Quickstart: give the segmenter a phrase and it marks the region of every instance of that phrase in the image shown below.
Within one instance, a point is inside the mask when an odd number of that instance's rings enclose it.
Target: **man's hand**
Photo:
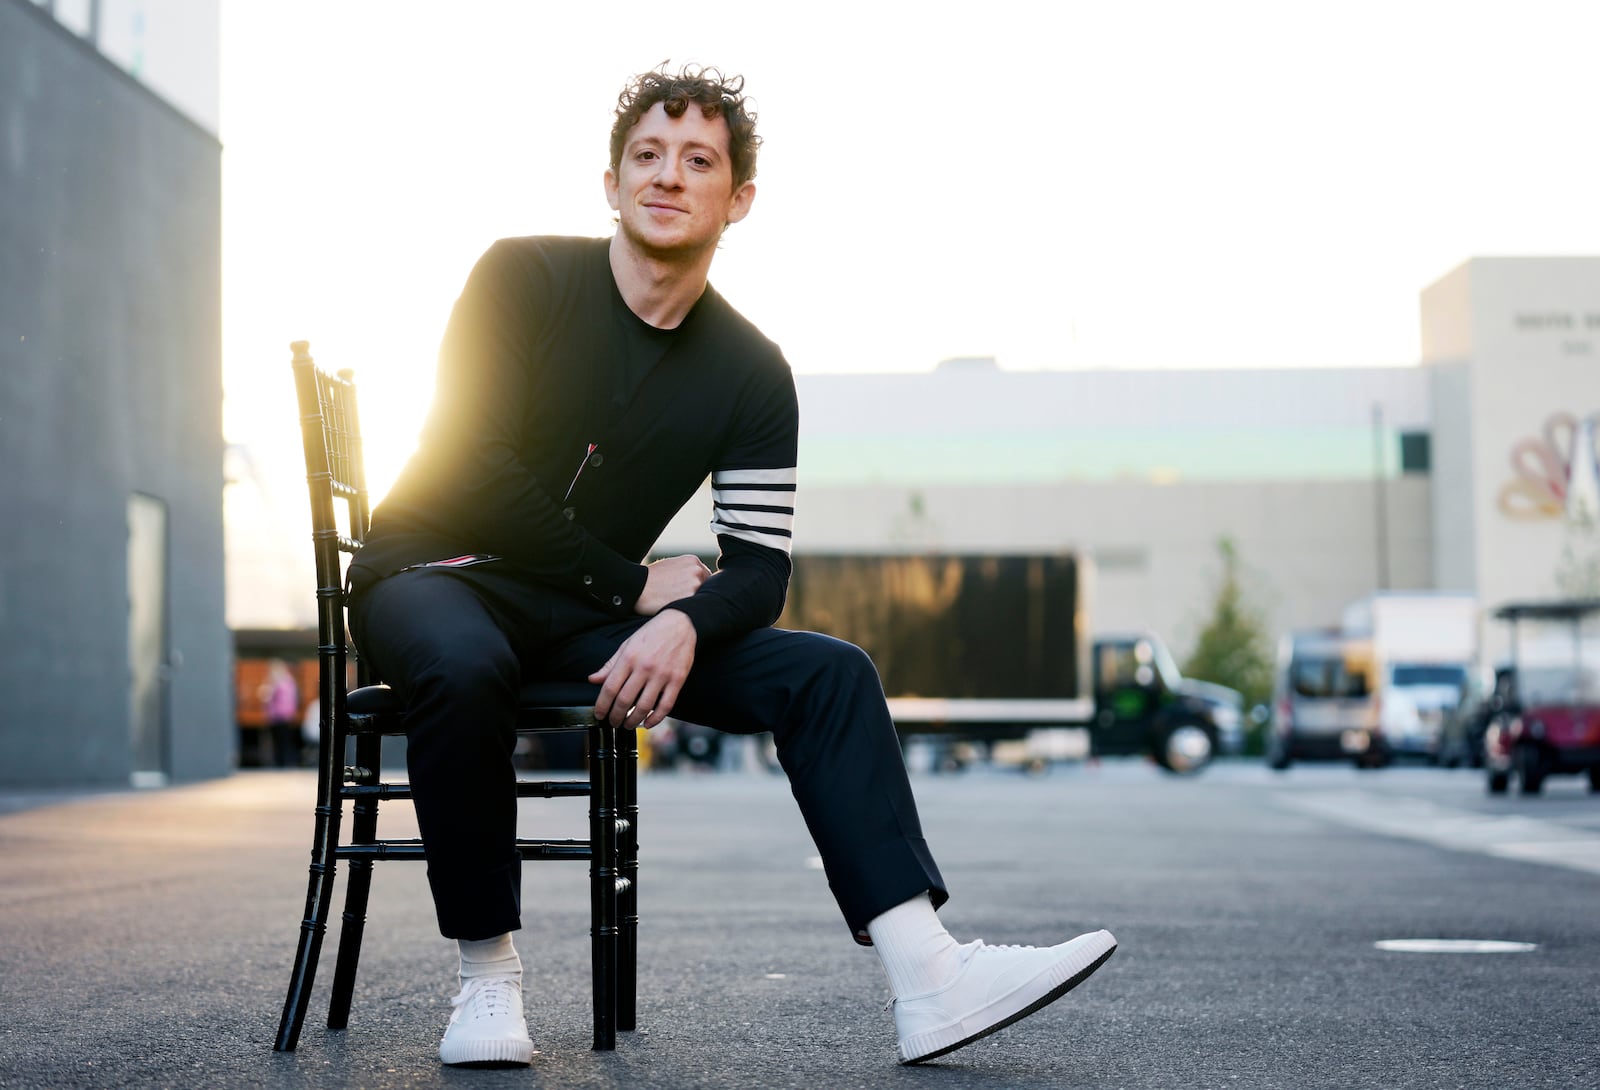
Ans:
[[[662,610],[624,641],[607,662],[587,679],[603,686],[593,712],[597,720],[608,719],[614,727],[651,728],[663,720],[670,712],[693,663],[698,636],[688,617],[678,610]]]
[[[708,567],[697,557],[690,554],[659,559],[647,566],[647,583],[635,604],[634,611],[640,615],[653,617],[670,603],[693,595],[711,574]]]

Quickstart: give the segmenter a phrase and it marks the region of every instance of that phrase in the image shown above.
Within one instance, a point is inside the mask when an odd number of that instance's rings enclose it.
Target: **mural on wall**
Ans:
[[[1547,417],[1537,438],[1524,438],[1512,445],[1510,456],[1513,477],[1502,486],[1498,499],[1499,508],[1506,517],[1518,520],[1570,519],[1594,515],[1600,507],[1600,451],[1598,447],[1600,412],[1581,418],[1562,410]]]

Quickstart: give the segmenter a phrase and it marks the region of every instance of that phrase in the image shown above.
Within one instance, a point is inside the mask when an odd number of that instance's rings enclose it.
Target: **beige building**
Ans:
[[[1433,531],[1426,449],[1429,420],[1429,376],[1419,367],[1315,370],[1009,372],[963,361],[926,374],[799,376],[803,418],[796,551],[1078,552],[1093,558],[1092,623],[1097,631],[1152,629],[1184,654],[1206,617],[1221,566],[1218,542],[1230,538],[1243,562],[1252,597],[1277,627],[1335,624],[1345,603],[1381,585],[1433,587]],[[691,504],[662,538],[661,552],[704,547],[708,496]]]
[[[1600,511],[1596,426],[1600,419],[1600,258],[1476,258],[1424,290],[1422,302],[1423,361],[1432,381],[1434,472],[1432,493],[1435,573],[1439,584],[1474,589],[1485,606],[1519,598],[1553,596],[1563,589],[1557,575],[1565,563],[1591,556],[1600,543],[1591,522]],[[1499,633],[1490,629],[1491,648],[1500,649]]]

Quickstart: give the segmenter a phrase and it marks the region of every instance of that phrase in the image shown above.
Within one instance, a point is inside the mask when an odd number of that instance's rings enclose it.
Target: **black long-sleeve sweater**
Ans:
[[[773,623],[781,612],[791,568],[798,410],[792,375],[779,349],[708,286],[683,322],[669,334],[652,330],[625,306],[610,270],[607,239],[533,237],[500,240],[479,260],[456,304],[443,339],[433,406],[414,456],[375,513],[367,542],[352,566],[357,587],[409,566],[467,554],[484,554],[615,616],[629,616],[647,578],[641,561],[669,521],[710,474],[713,486],[712,526],[721,552],[717,572],[692,596],[671,604],[689,617],[702,644]]]

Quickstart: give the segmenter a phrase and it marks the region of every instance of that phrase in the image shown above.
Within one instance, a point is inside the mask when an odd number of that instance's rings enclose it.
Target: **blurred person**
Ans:
[[[298,685],[286,662],[280,658],[269,661],[267,677],[259,688],[259,697],[263,705],[272,743],[274,762],[277,767],[300,767],[302,755],[302,743]]]
[[[520,927],[520,862],[515,847],[514,714],[524,676],[600,684],[595,716],[628,728],[653,727],[669,715],[736,734],[770,731],[851,937],[877,951],[892,992],[900,1062],[928,1060],[1001,1028],[1066,993],[1113,953],[1116,940],[1101,930],[1049,948],[958,944],[935,915],[948,893],[922,832],[896,734],[874,666],[860,649],[824,635],[775,629],[791,572],[798,414],[794,383],[783,354],[707,283],[720,236],[751,211],[758,139],[741,78],[691,66],[673,75],[664,67],[637,77],[619,96],[603,185],[618,226],[609,238],[524,237],[496,241],[472,269],[443,335],[434,403],[414,456],[375,514],[365,547],[352,564],[351,628],[359,649],[406,701],[409,769],[440,929],[460,947],[460,989],[439,1049],[443,1063],[529,1063],[533,1050],[522,1007],[522,965],[510,934]],[[641,563],[665,525],[710,475],[718,570],[687,554]]]

